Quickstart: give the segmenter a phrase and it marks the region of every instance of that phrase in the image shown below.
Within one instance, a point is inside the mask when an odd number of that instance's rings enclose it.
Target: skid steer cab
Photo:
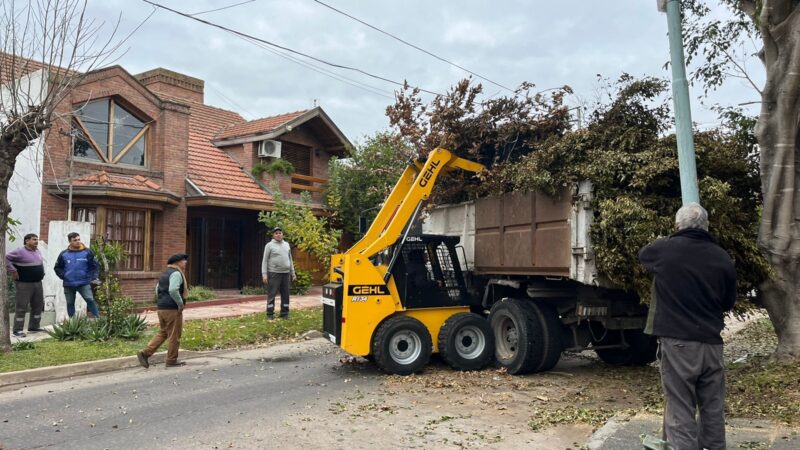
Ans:
[[[472,302],[468,295],[456,252],[458,238],[428,235],[412,235],[410,231],[423,202],[427,200],[440,174],[460,170],[477,173],[485,169],[482,165],[460,158],[441,147],[430,152],[425,162],[413,161],[408,165],[362,239],[344,253],[331,256],[330,283],[323,288],[323,329],[332,342],[351,354],[371,358],[384,371],[395,374],[411,374],[425,367],[432,353],[439,352],[447,363],[456,369],[471,370],[482,368],[492,359],[494,352],[493,334],[485,317],[471,312]]]
[[[376,259],[387,258],[391,261],[389,283],[382,283],[379,268],[390,268],[379,264],[353,262],[347,269],[341,269],[345,280],[360,280],[356,283],[336,282],[327,284],[323,290],[323,310],[324,330],[329,340],[354,355],[369,357],[384,371],[395,374],[411,374],[425,367],[432,353],[438,352],[451,367],[461,370],[477,370],[489,363],[494,353],[493,335],[488,322],[483,316],[471,312],[472,307],[479,311],[480,301],[468,295],[456,250],[459,237],[431,235],[407,236],[404,241]]]

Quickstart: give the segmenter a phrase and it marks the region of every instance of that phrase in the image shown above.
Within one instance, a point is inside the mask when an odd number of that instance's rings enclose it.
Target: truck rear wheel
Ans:
[[[441,356],[450,367],[457,370],[479,370],[486,366],[491,360],[495,352],[494,335],[488,321],[479,315],[472,313],[457,313],[447,319],[440,330],[438,337],[438,346]]]
[[[424,324],[415,318],[404,316],[395,316],[388,319],[379,326],[374,335],[372,345],[372,354],[378,367],[388,373],[402,375],[407,375],[421,371],[429,362],[432,351],[432,340],[430,334]]]
[[[624,330],[625,340],[629,346],[627,348],[609,349],[603,349],[595,350],[595,352],[600,359],[607,364],[619,366],[637,366],[646,365],[656,360],[657,342],[655,337],[646,334],[641,330]],[[619,331],[614,331],[595,344],[598,345],[611,345],[621,343],[621,336]]]
[[[493,305],[489,318],[495,341],[495,356],[500,366],[505,367],[510,374],[521,374],[551,369],[557,362],[560,357],[562,346],[560,324],[554,310],[547,305],[537,305],[528,300],[512,299],[505,299]]]

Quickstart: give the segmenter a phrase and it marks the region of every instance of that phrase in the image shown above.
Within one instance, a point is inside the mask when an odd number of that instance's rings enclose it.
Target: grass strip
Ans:
[[[291,319],[267,321],[264,313],[217,319],[185,321],[181,341],[181,348],[187,350],[204,350],[234,348],[255,345],[289,339],[311,330],[320,329],[322,320],[322,308],[291,311]],[[7,354],[0,353],[0,373],[8,372],[135,355],[136,351],[144,347],[157,330],[157,327],[150,327],[140,339],[132,341],[120,339],[113,339],[103,342],[81,341],[57,341],[50,339],[34,342],[32,348],[20,349]],[[162,351],[167,347],[162,345]]]

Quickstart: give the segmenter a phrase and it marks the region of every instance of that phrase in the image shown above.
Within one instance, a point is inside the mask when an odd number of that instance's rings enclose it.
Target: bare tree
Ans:
[[[759,147],[763,202],[763,211],[759,231],[759,244],[775,272],[761,287],[761,298],[778,335],[778,345],[774,356],[780,360],[800,360],[800,142],[797,137],[800,126],[800,4],[795,0],[715,0],[730,10],[732,16],[720,19],[707,4],[708,0],[684,0],[686,31],[685,40],[688,54],[702,60],[695,71],[695,78],[705,83],[707,88],[717,87],[728,78],[740,78],[753,85],[761,98],[761,111],[755,128]],[[766,74],[766,84],[759,90],[741,62],[741,50],[748,47],[748,40],[758,40],[763,47],[755,52],[763,64]]]
[[[0,3],[0,232],[6,233],[11,209],[8,199],[8,189],[18,155],[43,136],[46,131],[58,118],[56,108],[87,73],[108,63],[114,55],[122,42],[112,45],[117,28],[112,26],[104,38],[101,32],[102,25],[86,18],[86,0],[5,0]],[[8,317],[8,305],[5,260],[5,238],[0,241],[0,292],[0,352],[11,351]]]

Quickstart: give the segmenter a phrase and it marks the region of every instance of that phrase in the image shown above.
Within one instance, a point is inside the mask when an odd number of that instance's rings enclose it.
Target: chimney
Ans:
[[[202,104],[204,100],[204,81],[199,79],[182,74],[163,68],[157,68],[152,70],[141,73],[135,76],[142,84],[155,93]]]

